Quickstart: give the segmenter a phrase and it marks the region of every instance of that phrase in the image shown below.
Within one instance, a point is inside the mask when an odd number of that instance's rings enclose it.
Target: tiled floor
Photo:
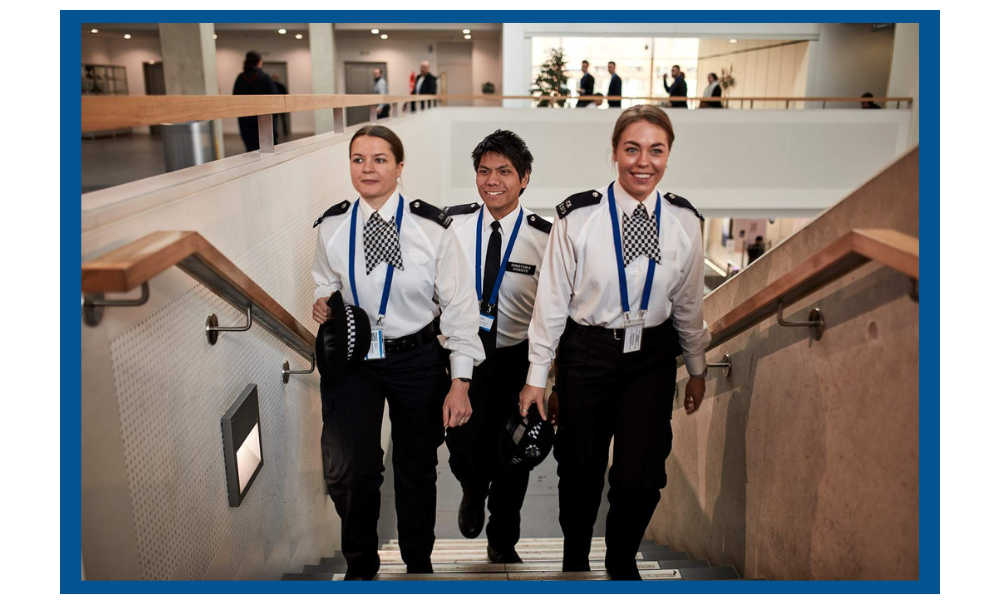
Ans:
[[[83,139],[81,143],[82,194],[166,173],[162,141],[161,137],[142,134],[132,134],[113,138]],[[239,134],[226,134],[224,138],[225,156],[232,156],[246,152]],[[308,134],[293,134],[290,140],[280,140],[283,142],[308,137]]]
[[[521,534],[523,538],[548,537],[562,538],[562,534],[558,520],[558,499],[556,462],[551,453],[546,460],[533,470],[521,514],[522,521]],[[457,522],[458,507],[462,497],[461,487],[448,466],[448,447],[443,444],[438,451],[438,506],[435,532],[438,539],[455,539],[462,538]],[[382,498],[379,525],[379,537],[384,540],[397,538],[391,455],[391,445],[386,457],[385,479],[382,488]],[[604,536],[607,507],[606,486],[594,531],[594,536]],[[486,538],[483,532],[479,538]]]

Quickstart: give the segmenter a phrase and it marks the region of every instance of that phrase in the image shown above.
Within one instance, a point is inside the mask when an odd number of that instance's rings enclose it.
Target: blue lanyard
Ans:
[[[505,273],[507,264],[520,228],[523,215],[523,208],[521,208],[506,249],[499,270],[489,301],[489,308],[488,312],[496,305],[501,284],[503,278]],[[482,242],[483,220],[486,209],[485,204],[481,209],[478,219],[476,244],[476,283],[477,295],[481,310],[483,297],[481,265],[482,259]]]
[[[614,182],[608,188],[609,207],[618,269],[621,303],[627,322],[629,318],[630,307],[623,255],[621,235],[614,192]],[[655,260],[650,257],[640,308],[640,315],[648,310],[649,302],[656,264]],[[659,191],[656,198],[655,217],[657,236],[659,236],[661,216],[661,203]]]
[[[358,207],[361,201],[359,197],[352,210],[349,255],[349,278],[355,303],[360,309],[360,303],[358,297],[355,275],[356,240]],[[384,320],[395,266],[389,263],[378,316],[378,323]],[[397,234],[401,233],[401,225],[403,214],[403,196],[399,194],[396,222]]]

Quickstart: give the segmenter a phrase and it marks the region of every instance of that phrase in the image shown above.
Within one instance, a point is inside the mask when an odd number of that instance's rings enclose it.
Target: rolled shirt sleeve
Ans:
[[[317,233],[317,242],[312,269],[312,274],[314,281],[314,301],[324,297],[330,296],[343,288],[342,282],[340,278],[330,265],[326,247],[326,239],[323,234],[323,230],[321,227]]]
[[[682,277],[671,293],[669,298],[672,304],[672,320],[678,335],[684,361],[689,375],[703,375],[708,367],[705,354],[711,340],[711,335],[703,314],[704,284],[704,261],[702,237],[699,220],[692,215],[686,215],[683,220],[684,230],[690,241],[690,247],[682,271]]]
[[[475,284],[456,236],[449,228],[442,236],[440,250],[437,255],[436,266],[435,291],[441,311],[440,324],[444,347],[451,351],[451,378],[471,378],[474,366],[479,365],[485,358],[485,353],[478,334],[479,312],[474,291]]]
[[[529,330],[529,371],[526,383],[536,387],[545,388],[551,366],[566,325],[576,269],[576,255],[568,235],[566,221],[557,217],[550,234],[540,272],[535,303]]]

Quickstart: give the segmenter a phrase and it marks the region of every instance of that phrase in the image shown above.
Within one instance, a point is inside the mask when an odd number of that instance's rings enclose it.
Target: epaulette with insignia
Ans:
[[[668,192],[666,195],[668,202],[676,206],[691,210],[701,221],[705,221],[702,215],[689,201],[684,198]]]
[[[599,203],[603,197],[601,193],[595,190],[583,192],[571,196],[555,207],[560,218],[564,218],[574,210],[582,207],[595,205]]]
[[[321,224],[325,218],[332,216],[337,216],[345,213],[351,205],[350,201],[344,200],[343,202],[336,204],[331,207],[321,216],[314,222],[313,227],[314,228]]]
[[[535,214],[530,214],[527,219],[529,225],[549,235],[552,227],[552,223],[545,219]]]
[[[480,208],[481,204],[477,203],[466,203],[468,204],[463,204],[446,207],[443,210],[444,214],[448,216],[464,215],[474,213]]]
[[[418,199],[411,202],[410,207],[412,212],[417,215],[428,219],[434,221],[446,229],[450,226],[452,219],[450,216],[446,215],[444,211],[430,204]]]

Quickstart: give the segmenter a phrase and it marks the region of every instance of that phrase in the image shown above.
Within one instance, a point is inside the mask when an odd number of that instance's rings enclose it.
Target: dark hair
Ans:
[[[594,96],[603,97],[603,94],[599,92],[598,92],[594,94]]]
[[[475,148],[471,154],[475,169],[479,168],[482,157],[488,153],[494,153],[509,159],[521,180],[532,170],[533,157],[523,139],[512,131],[499,129],[484,138]]]
[[[617,66],[616,65],[615,61],[609,61],[608,63],[609,65],[613,65]]]
[[[672,149],[675,137],[671,122],[665,111],[651,105],[635,105],[622,112],[615,125],[612,136],[612,149],[616,150],[622,133],[630,124],[643,120],[665,129],[668,139],[668,149]]]
[[[681,69],[680,65],[676,64],[671,66],[673,67],[671,68],[677,68],[679,70]]]
[[[349,145],[349,150],[353,147],[353,143],[357,138],[365,136],[376,137],[387,141],[390,146],[397,164],[404,162],[404,150],[402,142],[396,134],[390,129],[384,126],[376,125],[366,125],[357,130],[353,136]]]
[[[869,92],[865,92],[861,97],[866,98],[872,98],[873,96],[873,94]]]
[[[256,69],[262,58],[261,54],[255,51],[248,51],[244,61],[243,70],[245,73],[249,73]]]
[[[714,81],[718,81],[718,77],[716,73],[712,72],[708,74],[710,75],[709,76],[713,78]]]
[[[588,60],[584,60],[580,63],[582,64],[586,64],[588,65],[590,64]]]

